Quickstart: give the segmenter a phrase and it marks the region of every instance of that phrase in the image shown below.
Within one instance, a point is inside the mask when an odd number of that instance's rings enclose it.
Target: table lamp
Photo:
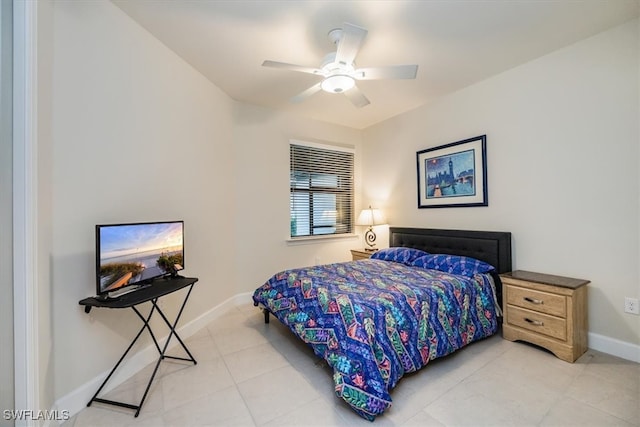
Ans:
[[[373,230],[373,226],[382,225],[386,224],[386,221],[382,213],[379,209],[373,209],[370,205],[367,209],[363,209],[356,221],[356,225],[368,226],[368,228],[364,235],[366,244],[369,246],[365,248],[365,251],[372,252],[376,251],[375,245],[376,235]]]

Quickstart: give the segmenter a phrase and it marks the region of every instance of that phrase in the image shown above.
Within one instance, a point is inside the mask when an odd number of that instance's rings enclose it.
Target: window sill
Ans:
[[[317,243],[324,243],[331,240],[336,240],[353,239],[361,237],[356,234],[350,233],[352,234],[329,235],[311,236],[306,237],[290,238],[286,239],[287,245],[310,244]]]

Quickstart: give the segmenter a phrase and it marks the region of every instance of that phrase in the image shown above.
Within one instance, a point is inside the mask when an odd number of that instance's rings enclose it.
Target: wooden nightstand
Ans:
[[[351,252],[353,261],[364,259],[368,259],[376,251],[370,251],[363,249],[352,249]]]
[[[500,275],[503,285],[503,306],[504,310],[503,337],[511,341],[522,340],[538,345],[554,353],[558,358],[572,363],[587,350],[587,288],[588,280],[577,279],[519,270]]]

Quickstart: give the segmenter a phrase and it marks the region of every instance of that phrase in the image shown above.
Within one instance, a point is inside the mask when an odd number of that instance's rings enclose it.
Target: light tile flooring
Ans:
[[[249,304],[231,310],[187,340],[186,344],[198,362],[196,366],[164,361],[138,418],[133,418],[133,411],[94,403],[62,425],[66,427],[101,426],[337,426],[373,425],[359,417],[334,395],[331,370],[274,317],[267,326],[259,309]],[[432,363],[419,372],[405,376],[392,393],[394,405],[374,422],[379,426],[640,426],[640,365],[605,354],[590,350],[573,364],[563,362],[544,350],[526,344],[507,342],[499,334]],[[136,403],[141,397],[152,369],[151,365],[103,397]]]

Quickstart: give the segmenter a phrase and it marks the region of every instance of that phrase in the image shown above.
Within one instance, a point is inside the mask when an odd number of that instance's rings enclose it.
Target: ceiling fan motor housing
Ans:
[[[336,52],[330,52],[325,56],[321,65],[321,69],[325,74],[325,76],[329,76],[333,74],[349,74],[355,72],[354,63],[348,64],[336,62]]]

